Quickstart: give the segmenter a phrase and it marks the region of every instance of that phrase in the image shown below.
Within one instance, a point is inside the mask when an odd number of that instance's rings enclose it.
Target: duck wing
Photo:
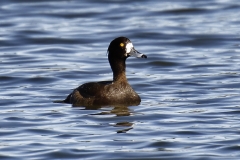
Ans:
[[[106,86],[112,83],[112,81],[101,81],[99,82],[92,82],[86,83],[78,87],[77,89],[81,95],[85,98],[96,97],[100,97],[102,94],[104,90],[105,86]]]
[[[71,103],[71,98],[73,94],[73,93],[77,91],[82,96],[80,97],[85,98],[99,97],[101,96],[104,90],[104,87],[110,84],[112,84],[112,81],[101,81],[99,82],[91,82],[83,84],[77,88],[70,94],[67,97],[63,102],[67,103]]]

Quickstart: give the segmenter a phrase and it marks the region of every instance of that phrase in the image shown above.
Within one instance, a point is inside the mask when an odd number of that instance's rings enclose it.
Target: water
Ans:
[[[240,104],[240,55],[240,28],[240,2],[236,0],[189,1],[191,0],[135,1],[118,0],[114,1],[57,1],[51,0],[38,2],[13,0],[8,1],[2,0],[0,4],[0,100],[0,159],[8,160],[43,159],[164,159],[203,160],[240,159],[240,153]],[[73,107],[68,104],[57,104],[52,101],[64,99],[72,89],[83,83],[92,81],[111,80],[112,74],[107,59],[106,52],[110,41],[119,36],[126,36],[131,40],[137,50],[147,55],[149,59],[138,59],[130,57],[127,61],[127,75],[129,82],[142,99],[140,106],[123,106],[96,108]]]

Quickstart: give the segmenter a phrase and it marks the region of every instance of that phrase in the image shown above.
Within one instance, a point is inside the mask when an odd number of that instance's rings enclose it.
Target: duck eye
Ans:
[[[124,47],[124,43],[120,43],[120,46],[123,47]]]

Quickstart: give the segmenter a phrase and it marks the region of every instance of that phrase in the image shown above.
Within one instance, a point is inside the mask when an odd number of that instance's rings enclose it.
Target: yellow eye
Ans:
[[[120,43],[120,46],[123,47],[124,47],[124,43]]]

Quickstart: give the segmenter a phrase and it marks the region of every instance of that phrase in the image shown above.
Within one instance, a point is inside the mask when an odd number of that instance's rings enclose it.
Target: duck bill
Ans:
[[[134,49],[136,48],[132,48],[129,54],[129,56],[131,56],[139,58],[147,58],[147,56],[141,53],[136,50]]]

